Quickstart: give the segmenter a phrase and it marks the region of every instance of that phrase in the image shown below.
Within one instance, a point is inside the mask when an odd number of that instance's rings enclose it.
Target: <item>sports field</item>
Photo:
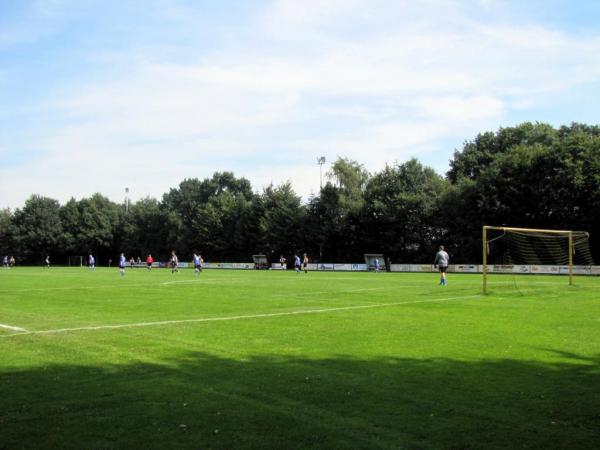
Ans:
[[[190,269],[174,275],[167,270],[130,269],[122,279],[116,270],[18,268],[0,273],[0,448],[483,448],[598,448],[600,444],[600,277],[578,277],[570,288],[565,277],[539,276],[491,276],[489,296],[481,296],[481,276],[449,274],[449,285],[439,287],[437,274],[247,272],[243,271],[204,271],[198,280]]]

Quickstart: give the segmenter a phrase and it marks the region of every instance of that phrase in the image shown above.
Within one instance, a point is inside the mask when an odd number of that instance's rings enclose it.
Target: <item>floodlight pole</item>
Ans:
[[[322,156],[317,158],[317,163],[320,167],[320,191],[322,191],[323,186],[322,171],[322,167],[326,162],[326,156]],[[322,260],[323,249],[323,245],[322,241],[320,241],[319,246],[319,259]],[[321,225],[321,215],[319,215],[319,228]]]
[[[320,189],[324,188],[323,187],[322,181],[322,167],[326,162],[326,160],[325,156],[322,156],[317,158],[317,164],[319,164],[320,168]]]
[[[129,195],[128,197],[129,192],[129,188],[127,186],[125,189],[125,209],[126,213],[128,213],[129,207]]]

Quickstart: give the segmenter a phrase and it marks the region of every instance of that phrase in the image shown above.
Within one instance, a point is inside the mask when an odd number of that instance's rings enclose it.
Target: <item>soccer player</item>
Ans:
[[[296,253],[294,256],[294,266],[296,273],[299,273],[301,269],[301,262],[300,258]]]
[[[378,258],[375,258],[374,263],[374,269],[376,273],[380,271],[380,262]]]
[[[3,268],[6,270],[10,269],[9,268],[8,257],[7,255],[3,257]]]
[[[95,259],[93,255],[91,254],[89,254],[88,261],[88,267],[89,271],[95,271]]]
[[[198,277],[199,276],[201,271],[202,271],[202,265],[201,267],[202,260],[201,256],[200,256],[195,253],[194,253],[193,257],[193,261],[195,272],[196,277]]]
[[[150,270],[152,269],[152,265],[154,261],[152,256],[153,255],[149,254],[146,260],[147,269]]]
[[[178,258],[175,253],[175,251],[172,251],[171,259],[170,260],[170,264],[172,269],[172,273],[179,272],[178,269]]]
[[[280,265],[282,270],[285,270],[286,268],[286,259],[282,254],[280,257]]]
[[[308,273],[308,264],[309,260],[307,255],[308,254],[304,253],[303,258],[303,268],[305,273]]]
[[[126,259],[124,253],[121,253],[119,260],[119,270],[121,277],[124,277],[125,275]]]
[[[9,259],[9,267],[12,268],[14,267],[16,262],[14,256],[11,255]]]
[[[44,261],[45,266],[48,270],[50,266],[50,259],[49,255],[47,255]]]
[[[440,244],[439,250],[436,255],[434,262],[434,266],[438,266],[440,274],[441,274],[440,285],[445,286],[446,284],[446,272],[448,267],[449,261],[449,257],[448,253],[444,250],[444,246]]]

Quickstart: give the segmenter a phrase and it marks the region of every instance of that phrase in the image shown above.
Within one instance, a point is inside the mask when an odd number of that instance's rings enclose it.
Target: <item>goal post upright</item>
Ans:
[[[487,255],[488,251],[487,246],[487,232],[488,226],[483,226],[482,236],[483,250],[483,256],[482,260],[483,268],[482,266],[483,280],[483,293],[487,295]]]
[[[568,236],[568,240],[569,272],[569,285],[572,286],[573,282],[573,232],[569,230]]]
[[[567,237],[568,241],[568,265],[569,285],[573,285],[573,257],[574,253],[573,230],[551,230],[545,229],[523,228],[514,227],[492,226],[484,225],[482,231],[482,243],[483,247],[482,252],[482,261],[483,265],[482,269],[483,279],[483,293],[487,294],[487,284],[488,266],[487,262],[489,251],[488,231],[516,232],[529,233],[542,233],[551,235],[555,235]]]

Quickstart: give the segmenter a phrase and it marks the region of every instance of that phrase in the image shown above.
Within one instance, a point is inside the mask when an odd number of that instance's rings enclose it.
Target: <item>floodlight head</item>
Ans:
[[[322,164],[326,163],[326,158],[323,156],[317,158],[317,162],[318,164]]]

